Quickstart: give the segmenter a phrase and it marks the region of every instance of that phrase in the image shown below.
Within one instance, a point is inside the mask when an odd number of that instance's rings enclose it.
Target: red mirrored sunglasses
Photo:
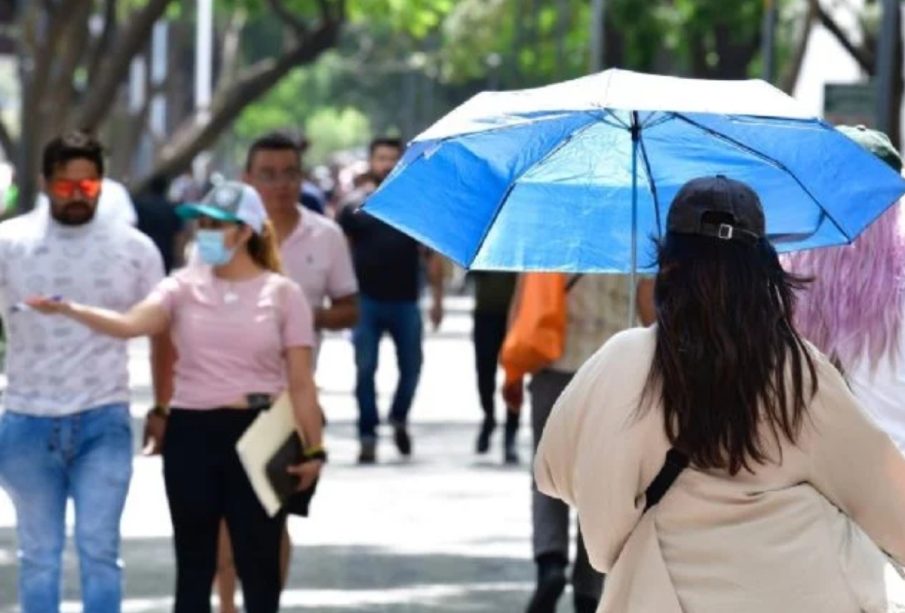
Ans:
[[[84,196],[91,199],[96,198],[100,192],[102,183],[100,179],[84,179],[80,180],[58,179],[52,182],[50,186],[52,194],[57,197],[66,199],[70,198],[74,195],[76,188]]]

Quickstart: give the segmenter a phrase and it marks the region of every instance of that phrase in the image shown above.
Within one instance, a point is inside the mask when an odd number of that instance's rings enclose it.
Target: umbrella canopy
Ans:
[[[768,234],[779,251],[791,251],[849,242],[905,192],[905,180],[783,92],[762,81],[710,81],[642,74],[613,69],[591,76],[532,90],[481,93],[444,117],[413,141],[397,167],[365,205],[365,210],[437,250],[464,267],[479,269],[585,272],[629,272],[651,268],[654,261],[651,239],[663,235],[667,209],[677,190],[692,177],[720,174],[745,182],[759,194],[766,212]]]

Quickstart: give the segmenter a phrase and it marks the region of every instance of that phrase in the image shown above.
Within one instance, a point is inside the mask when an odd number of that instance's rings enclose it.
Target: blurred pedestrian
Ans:
[[[766,237],[764,213],[757,195],[746,185],[722,176],[692,180],[680,189],[667,216],[667,232],[660,246],[655,291],[657,326],[616,335],[582,367],[555,405],[538,448],[535,473],[540,490],[576,505],[593,567],[609,573],[600,612],[710,613],[715,612],[816,611],[838,613],[905,610],[905,458],[865,414],[830,361],[800,338],[793,325],[794,292],[804,281],[785,272]]]
[[[67,499],[72,499],[75,510],[75,542],[79,557],[83,606],[87,612],[120,611],[123,587],[120,548],[120,521],[132,472],[132,448],[127,343],[99,334],[70,321],[44,319],[23,303],[33,293],[72,299],[113,309],[127,309],[141,300],[163,277],[162,259],[150,239],[127,225],[97,218],[104,168],[102,145],[90,135],[74,132],[52,139],[43,150],[42,173],[48,208],[0,224],[0,302],[8,340],[7,370],[8,386],[4,395],[5,412],[0,417],[0,484],[8,492],[16,510],[19,557],[19,602],[24,613],[57,613],[61,597],[61,560],[64,547]]]
[[[306,172],[303,160],[310,146],[310,142],[307,137],[303,135],[293,144],[293,148],[297,153],[300,160],[299,164],[301,179],[298,186],[297,197],[298,203],[310,211],[323,215],[326,213],[327,205],[327,200],[326,196],[319,186],[309,179]]]
[[[154,242],[162,256],[166,274],[183,265],[183,256],[187,239],[185,223],[176,213],[175,204],[168,199],[168,179],[163,176],[155,176],[149,182],[144,191],[136,196],[133,200],[137,216],[137,227]]]
[[[787,268],[796,274],[814,279],[799,295],[796,323],[802,335],[813,343],[839,366],[855,394],[874,420],[892,437],[905,453],[905,330],[905,220],[901,203],[896,203],[849,245],[798,253],[787,257]],[[864,148],[884,160],[897,172],[902,171],[902,160],[886,135],[863,127],[841,126],[840,130]]]
[[[534,446],[536,450],[554,404],[580,367],[608,339],[627,327],[629,320],[628,308],[629,284],[625,275],[574,275],[569,277],[565,289],[565,325],[562,356],[532,374],[529,389],[531,393],[531,420]],[[570,536],[570,510],[566,503],[538,491],[536,483],[532,483],[532,520],[533,550],[537,573],[535,590],[527,609],[528,613],[553,613],[567,582],[566,573],[569,562]],[[602,589],[603,577],[589,563],[582,529],[579,525],[576,535],[576,553],[571,576],[574,606],[576,613],[590,613],[596,610]],[[524,376],[528,374],[504,360],[506,375],[503,394],[509,411],[519,410],[523,402]],[[525,299],[520,286],[516,291],[515,313],[519,307],[518,301]]]
[[[274,233],[257,192],[248,185],[224,181],[197,205],[186,205],[181,209],[187,216],[199,218],[198,249],[203,265],[188,267],[162,281],[146,299],[125,313],[45,298],[32,300],[30,305],[45,312],[61,314],[103,333],[122,339],[171,329],[178,356],[175,368],[175,390],[163,448],[164,476],[173,524],[177,566],[176,613],[203,613],[210,610],[210,591],[216,567],[218,533],[221,520],[226,519],[248,613],[276,613],[281,590],[280,551],[285,512],[269,517],[253,490],[235,450],[237,441],[258,415],[287,387],[294,406],[298,428],[307,444],[310,461],[292,467],[305,489],[316,479],[325,456],[321,441],[321,421],[312,374],[313,325],[311,312],[299,287],[282,275]]]
[[[485,272],[477,271],[470,273],[475,283],[475,302],[473,314],[473,338],[479,397],[484,416],[475,447],[480,455],[489,451],[491,437],[497,425],[495,410],[495,398],[497,391],[497,373],[500,350],[506,334],[508,315],[517,275],[513,273]],[[516,443],[521,411],[507,410],[506,415],[503,451],[505,463],[518,463]]]
[[[430,318],[435,330],[443,319],[443,265],[440,257],[429,252],[412,238],[360,209],[367,195],[385,180],[401,157],[403,150],[402,142],[394,138],[379,138],[372,141],[369,150],[369,177],[341,211],[338,220],[350,242],[360,290],[360,317],[353,334],[357,372],[356,393],[359,409],[360,464],[371,464],[376,462],[378,414],[375,385],[380,339],[387,332],[395,344],[399,379],[390,412],[389,422],[393,428],[395,445],[402,456],[409,456],[413,450],[408,425],[408,418],[420,375],[422,363],[422,320],[418,302],[422,284],[422,265],[426,263],[432,298]]]

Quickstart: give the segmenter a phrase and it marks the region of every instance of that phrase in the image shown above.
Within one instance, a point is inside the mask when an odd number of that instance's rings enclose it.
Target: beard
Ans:
[[[95,215],[97,205],[84,200],[75,200],[62,203],[51,203],[50,211],[53,219],[62,225],[69,226],[79,226],[84,225],[92,221]]]

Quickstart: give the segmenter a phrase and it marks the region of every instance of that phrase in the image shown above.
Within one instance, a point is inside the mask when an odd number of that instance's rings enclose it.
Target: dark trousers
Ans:
[[[479,396],[485,419],[494,420],[495,408],[496,378],[499,355],[506,334],[507,320],[507,313],[485,312],[475,311],[473,315],[473,337]]]
[[[379,422],[375,382],[375,377],[378,366],[380,339],[387,332],[395,345],[399,378],[390,413],[390,422],[396,424],[405,424],[414,398],[423,362],[422,345],[422,318],[417,301],[381,301],[361,296],[359,306],[359,320],[353,332],[353,338],[357,371],[356,394],[359,407],[359,435],[361,439],[375,439]]]
[[[548,497],[537,490],[536,484],[532,481],[533,550],[536,559],[543,556],[556,555],[568,560],[570,515],[568,505],[561,500]],[[533,376],[530,384],[533,438],[535,452],[539,443],[546,422],[556,401],[575,373],[567,373],[546,369]],[[573,567],[572,580],[574,593],[599,598],[602,592],[603,576],[591,567],[579,528],[577,535],[577,556]]]
[[[211,611],[210,594],[217,563],[218,530],[221,520],[225,519],[231,540],[236,568],[242,587],[246,612],[251,613],[274,613],[278,611],[281,588],[280,545],[285,518],[283,514],[270,518],[256,497],[235,450],[235,444],[259,412],[248,410],[222,409],[198,411],[175,409],[170,413],[163,452],[164,478],[174,532],[177,572],[175,613],[207,613]]]

